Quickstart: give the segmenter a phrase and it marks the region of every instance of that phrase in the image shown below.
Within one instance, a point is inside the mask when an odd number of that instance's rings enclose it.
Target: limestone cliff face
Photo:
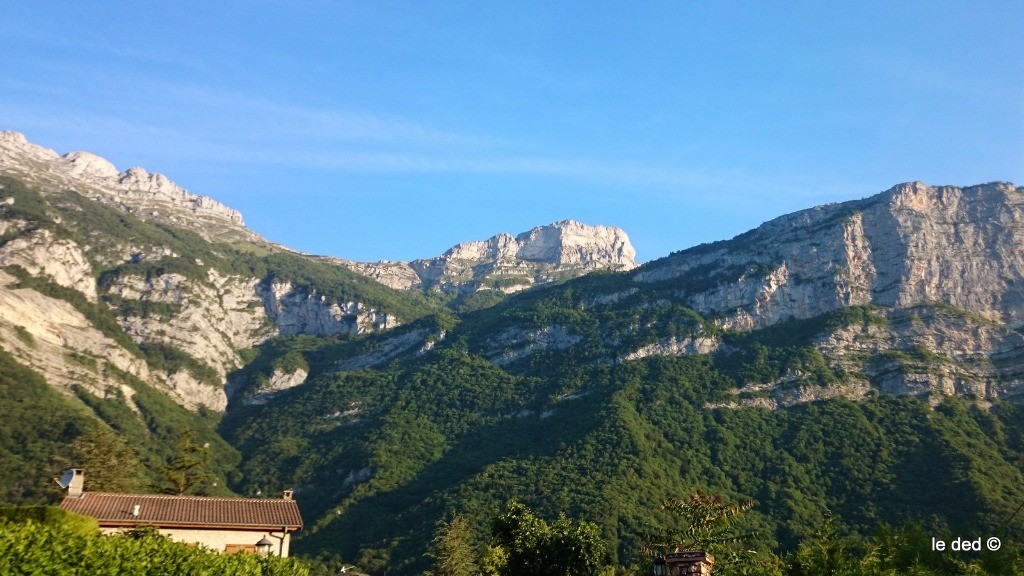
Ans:
[[[933,305],[891,310],[885,313],[887,320],[885,325],[850,326],[822,337],[818,344],[819,349],[839,365],[852,372],[863,374],[883,393],[920,395],[931,392],[940,395],[970,395],[982,400],[1001,398],[1020,399],[1024,392],[1024,378],[1021,370],[1024,366],[1024,335],[1007,327],[944,305]]]
[[[635,252],[625,232],[619,228],[606,226],[590,226],[570,220],[565,220],[546,226],[537,227],[516,237],[516,242],[519,246],[518,256],[523,260],[548,263],[557,266],[578,267],[589,270],[598,269],[629,270],[636,267]]]
[[[804,381],[805,374],[794,371],[774,382],[748,382],[735,391],[739,400],[716,405],[720,407],[750,406],[777,409],[803,403],[841,397],[857,400],[881,394],[922,396],[937,404],[945,396],[968,396],[984,407],[996,399],[1024,402],[1024,335],[1005,326],[944,304],[933,304],[907,308],[875,309],[879,322],[847,326],[819,335],[815,344],[830,364],[844,370],[846,378],[836,385],[822,386]]]
[[[269,287],[261,286],[259,290],[267,315],[276,325],[281,335],[311,334],[316,335],[348,334],[352,335],[391,328],[399,325],[398,319],[391,315],[377,311],[357,302],[330,302],[324,296],[296,289],[289,283],[274,282]]]
[[[785,318],[807,318],[849,305],[872,304],[889,307],[905,307],[932,301],[944,302],[1014,328],[1024,325],[1024,190],[1004,182],[968,187],[932,187],[910,182],[864,200],[818,207],[778,218],[736,238],[687,250],[644,266],[633,278],[643,283],[675,283],[678,297],[701,313],[716,316],[720,324],[728,328],[751,329],[767,326]]]
[[[277,331],[262,312],[262,303],[255,291],[256,279],[224,276],[214,270],[208,270],[208,282],[196,282],[178,274],[166,274],[148,278],[128,276],[117,279],[108,290],[108,294],[130,301],[171,305],[173,312],[162,315],[123,315],[120,320],[122,327],[137,342],[160,342],[180,349],[215,369],[222,381],[227,372],[242,365],[236,350],[252,347],[275,335]]]
[[[83,294],[91,301],[95,302],[97,298],[96,280],[89,260],[76,243],[64,238],[56,238],[51,230],[40,229],[15,238],[0,246],[0,266],[18,265],[33,275],[42,275],[54,283],[77,290]],[[12,228],[19,227],[18,223],[10,223]]]
[[[465,242],[454,246],[439,257],[408,262],[390,262],[362,263],[339,261],[345,265],[393,288],[407,290],[437,290],[450,293],[490,288],[508,292],[516,292],[534,285],[598,270],[628,271],[636,267],[635,252],[626,233],[618,228],[606,226],[590,226],[569,219],[529,230],[514,237],[508,234],[499,234],[486,240]]]
[[[147,363],[96,329],[82,313],[65,301],[43,295],[33,290],[12,288],[16,279],[0,270],[0,345],[20,362],[35,369],[52,385],[65,391],[74,385],[100,397],[108,396],[112,387],[119,390],[131,407],[132,389],[119,379],[110,377],[108,367],[151,383],[190,410],[202,406],[221,411],[226,407],[226,396],[221,388],[198,382],[186,372],[169,373],[151,370]]]
[[[684,251],[642,267],[633,277],[638,282],[671,290],[682,302],[728,329],[748,330],[766,327],[783,320],[810,318],[848,306],[873,305],[885,322],[841,329],[821,335],[817,347],[831,365],[843,368],[849,376],[841,386],[802,385],[803,374],[793,374],[777,382],[750,382],[736,392],[748,398],[733,404],[776,408],[838,396],[861,398],[873,394],[968,395],[983,403],[997,398],[1024,401],[1024,340],[1018,330],[1024,326],[1024,189],[1004,182],[967,187],[932,187],[917,182],[898,185],[883,193],[863,200],[818,207],[778,218],[733,239]]]
[[[353,334],[389,329],[400,324],[396,316],[354,300],[335,302],[308,289],[225,271],[231,266],[214,267],[189,252],[190,244],[163,245],[151,235],[92,227],[91,221],[110,222],[96,215],[107,207],[142,220],[189,229],[211,242],[207,253],[219,259],[218,242],[248,243],[270,253],[287,251],[262,239],[245,228],[240,213],[208,198],[191,194],[162,175],[136,167],[121,172],[107,160],[83,151],[63,155],[30,143],[18,132],[0,132],[0,174],[24,183],[31,192],[0,189],[0,297],[5,307],[0,316],[0,344],[63,391],[76,383],[101,397],[111,388],[123,388],[123,396],[130,399],[130,387],[104,369],[107,365],[161,389],[186,408],[226,409],[225,383],[228,374],[244,365],[240,352],[279,336]],[[110,325],[101,330],[77,306],[69,296],[14,287],[15,278],[1,268],[16,265],[32,276],[81,293],[89,303],[112,314],[131,341],[182,361],[169,368],[151,354],[110,339]],[[75,193],[98,203],[77,204],[66,196]],[[92,220],[76,220],[86,205]]]
[[[0,172],[17,176],[28,182],[46,185],[64,185],[86,194],[95,200],[113,205],[142,219],[159,221],[192,229],[209,238],[230,238],[257,239],[256,235],[245,229],[241,213],[209,198],[190,193],[161,174],[151,174],[139,167],[130,168],[122,172],[107,160],[87,152],[72,152],[62,155],[52,150],[28,142],[23,134],[3,130],[0,134]]]

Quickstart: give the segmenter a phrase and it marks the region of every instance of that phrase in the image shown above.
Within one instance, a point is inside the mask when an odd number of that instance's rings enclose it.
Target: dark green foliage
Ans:
[[[21,220],[27,222],[27,228],[21,231],[10,231],[0,237],[0,247],[15,237],[30,232],[39,228],[48,226],[49,220],[46,214],[46,206],[45,201],[38,191],[28,187],[19,180],[4,176],[0,176],[0,198],[13,198],[15,204],[0,206],[0,218],[7,220]]]
[[[182,305],[174,303],[145,300],[126,299],[112,294],[104,295],[104,301],[121,317],[130,317],[147,318],[154,317],[164,320],[168,320],[181,313],[183,309]]]
[[[1014,576],[1024,572],[1024,559],[1020,556],[1019,547],[1005,546],[994,552],[983,548],[982,552],[935,551],[932,546],[933,538],[949,543],[953,539],[948,531],[938,528],[928,528],[917,522],[907,522],[896,528],[887,525],[879,526],[870,537],[857,537],[843,533],[841,523],[830,515],[812,535],[802,541],[797,549],[787,557],[785,573],[789,576],[900,576],[909,574],[927,576],[958,576],[966,574],[981,576]]]
[[[609,561],[604,542],[601,538],[597,525],[585,521],[575,522],[562,515],[550,525],[521,503],[509,502],[505,513],[493,520],[490,556],[504,560],[490,563],[498,576],[596,576]]]
[[[174,454],[169,464],[161,467],[163,482],[158,488],[165,493],[180,495],[205,493],[212,478],[208,468],[210,457],[207,448],[196,444],[193,433],[187,429],[178,440]]]
[[[108,377],[130,387],[133,393],[131,401],[138,410],[139,415],[132,411],[120,387],[110,386],[102,399],[79,387],[74,389],[77,396],[104,422],[129,444],[144,466],[146,483],[153,485],[162,481],[159,470],[173,459],[176,447],[188,430],[193,434],[194,442],[202,446],[209,445],[210,469],[218,486],[208,486],[207,491],[216,494],[226,493],[226,479],[238,462],[240,455],[215,432],[220,415],[201,409],[197,412],[188,411],[177,404],[166,395],[131,376],[108,366]]]
[[[519,498],[550,517],[562,512],[594,521],[618,565],[642,564],[638,553],[658,502],[701,486],[735,500],[754,498],[760,503],[745,515],[744,530],[757,532],[756,557],[771,559],[771,550],[788,551],[812,535],[831,509],[842,515],[851,534],[868,534],[881,524],[936,516],[948,526],[985,526],[993,530],[1013,513],[1012,502],[1024,502],[1019,451],[1005,451],[1024,431],[1020,408],[1002,404],[992,413],[962,409],[954,399],[934,412],[925,401],[908,397],[885,397],[862,403],[838,400],[795,407],[785,411],[704,409],[737,383],[732,374],[754,373],[755,361],[741,362],[729,357],[658,357],[619,365],[571,369],[551,364],[546,377],[510,375],[452,342],[404,368],[348,373],[326,373],[268,405],[229,412],[230,435],[247,455],[244,471],[251,488],[307,486],[299,495],[304,512],[322,520],[300,537],[295,550],[309,552],[331,551],[373,572],[426,569],[422,559],[435,524],[448,508],[463,510],[477,542],[486,536],[488,517],[508,498]],[[816,360],[799,345],[763,375],[776,378],[795,357],[804,371]],[[1024,517],[1010,523],[1016,535],[1024,529]]]
[[[755,505],[755,501],[730,502],[720,496],[706,493],[698,490],[685,499],[671,498],[662,503],[661,509],[669,515],[669,521],[663,524],[663,533],[644,546],[649,552],[659,556],[676,551],[701,551],[711,554],[716,558],[715,573],[725,576],[746,573],[752,570],[765,575],[770,574],[777,561],[770,552],[757,553],[754,549],[763,537],[754,532],[743,530],[742,516]]]
[[[865,328],[872,326],[887,327],[889,322],[880,308],[871,306],[853,306],[840,309],[808,319],[792,319],[776,323],[764,329],[748,332],[734,332],[726,334],[726,341],[737,346],[744,346],[755,343],[783,348],[805,346],[816,336],[830,333],[838,329],[853,326]]]
[[[217,372],[211,367],[178,348],[160,342],[146,342],[138,345],[151,368],[172,374],[185,370],[198,381],[213,387],[221,387],[221,380]]]
[[[457,313],[467,313],[485,309],[493,306],[505,299],[506,295],[498,290],[480,290],[461,295],[452,301],[451,306]]]
[[[99,529],[98,522],[93,518],[66,511],[56,506],[36,505],[28,506],[0,506],[0,523],[5,522],[17,524],[31,522],[44,526],[57,527],[74,534],[87,536],[96,534]]]
[[[75,467],[83,469],[87,474],[89,490],[112,492],[141,492],[146,486],[144,469],[135,452],[124,439],[108,428],[101,426],[76,438],[73,446]]]
[[[431,547],[429,555],[435,563],[427,576],[474,576],[478,574],[477,559],[477,553],[472,541],[473,537],[467,520],[464,516],[456,515],[446,522],[439,522]]]
[[[52,501],[58,497],[59,491],[52,479],[72,463],[72,444],[75,438],[97,426],[85,407],[63,396],[48,385],[41,376],[20,364],[4,350],[0,350],[0,413],[3,417],[0,421],[0,501],[19,503]]]
[[[309,572],[304,565],[293,559],[283,559],[275,556],[263,557],[253,554],[221,554],[202,547],[174,542],[157,534],[141,532],[136,534],[101,536],[98,531],[85,535],[78,529],[59,524],[42,524],[31,521],[13,523],[0,520],[0,573],[14,575],[45,574],[142,574],[154,576],[175,576],[185,574],[214,574],[230,576],[306,576]]]
[[[14,327],[15,333],[18,339],[25,344],[31,347],[35,347],[36,342],[34,336],[23,326],[18,325]]]

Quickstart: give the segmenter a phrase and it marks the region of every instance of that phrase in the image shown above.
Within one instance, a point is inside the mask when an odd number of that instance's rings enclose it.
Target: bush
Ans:
[[[309,569],[297,560],[272,556],[264,557],[253,554],[221,554],[204,547],[175,542],[154,533],[138,533],[131,535],[101,535],[97,532],[85,534],[62,522],[41,523],[31,519],[21,522],[0,521],[0,574],[125,574],[155,576],[213,574],[233,576],[308,576]],[[44,518],[50,513],[42,512]]]
[[[91,536],[100,534],[97,521],[92,518],[66,511],[56,506],[31,505],[29,506],[0,506],[0,521],[6,520],[12,523],[20,523],[33,522],[45,526],[60,526],[72,533],[84,536]]]

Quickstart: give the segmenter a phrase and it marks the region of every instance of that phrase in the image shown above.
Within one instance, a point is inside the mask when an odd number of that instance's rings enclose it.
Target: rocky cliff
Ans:
[[[832,326],[814,333],[813,345],[831,367],[844,372],[844,384],[826,391],[802,385],[806,375],[800,368],[778,380],[746,382],[737,389],[737,395],[776,407],[838,394],[856,398],[875,393],[958,393],[988,400],[1024,396],[1024,342],[1017,331],[1024,327],[1024,189],[1003,182],[961,188],[908,182],[866,199],[817,207],[777,218],[735,238],[685,250],[636,268],[635,252],[623,230],[566,220],[520,233],[458,244],[436,258],[402,262],[358,263],[305,256],[274,246],[246,229],[238,212],[183,190],[165,177],[135,167],[121,172],[104,159],[81,151],[62,155],[27,142],[19,133],[3,132],[0,136],[0,267],[4,274],[2,343],[58,386],[81,381],[103,384],[104,365],[154,384],[185,406],[225,409],[227,377],[246,363],[252,349],[281,337],[301,335],[353,337],[391,329],[435,311],[416,291],[436,291],[457,295],[488,289],[508,293],[599,269],[621,274],[579,280],[567,293],[552,292],[540,313],[532,300],[512,301],[479,329],[465,326],[466,340],[478,355],[511,371],[539,354],[572,357],[583,364],[625,363],[653,356],[729,354],[733,335],[766,329],[783,322],[810,321],[851,307],[871,310],[881,321],[868,327]],[[435,331],[414,327],[346,358],[343,354],[330,369],[354,370],[424,353],[438,341]],[[305,381],[305,371],[267,372],[263,393],[275,393]]]
[[[389,262],[363,263],[340,261],[345,265],[393,288],[407,290],[435,290],[447,293],[469,292],[484,289],[494,289],[509,293],[520,291],[534,285],[575,276],[598,270],[627,271],[636,267],[635,251],[623,229],[607,226],[591,226],[571,220],[564,220],[529,230],[514,237],[508,234],[499,234],[486,240],[459,243],[437,258],[415,260],[411,262]]]
[[[803,364],[811,360],[772,360],[793,365],[777,378],[748,380],[735,390],[737,400],[720,406],[749,405],[777,408],[839,396],[861,399],[877,394],[921,395],[936,399],[946,395],[971,396],[982,402],[1024,399],[1024,243],[1024,189],[1003,182],[961,188],[907,183],[862,200],[822,206],[777,218],[732,239],[688,249],[647,264],[624,276],[567,285],[566,292],[550,293],[539,313],[531,300],[484,321],[489,329],[476,335],[479,354],[511,370],[550,358],[585,364],[622,363],[653,356],[712,355],[726,360],[738,351],[744,355],[753,341],[772,349],[783,341],[817,350],[817,374]],[[790,348],[779,348],[774,354],[788,358]],[[789,331],[804,335],[799,340],[784,334]],[[825,377],[821,369],[839,374]]]
[[[190,193],[164,176],[136,167],[121,171],[107,160],[87,152],[59,153],[28,142],[22,134],[0,131],[0,250],[0,270],[9,270],[6,348],[21,350],[20,358],[65,390],[79,380],[93,382],[101,395],[106,364],[161,388],[184,406],[226,409],[225,384],[230,374],[244,365],[246,351],[275,338],[302,335],[347,337],[388,330],[424,313],[430,307],[419,296],[391,294],[389,288],[364,280],[350,270],[404,291],[438,290],[455,293],[489,288],[507,292],[600,269],[629,270],[635,267],[635,252],[621,229],[562,221],[514,236],[501,234],[487,240],[459,244],[437,258],[406,263],[383,262],[364,264],[302,255],[270,243],[245,228],[241,214],[209,198]],[[18,340],[19,333],[60,333],[60,323],[42,322],[44,308],[63,319],[68,305],[94,325],[94,343],[85,335],[61,345],[39,336],[40,346],[30,349]],[[94,323],[108,316],[117,321],[98,331]],[[85,379],[82,362],[99,370]],[[37,302],[27,295],[35,289],[44,300]],[[276,377],[274,381],[293,383],[303,379]],[[287,387],[273,382],[268,391]],[[60,287],[81,295],[83,302]]]
[[[161,174],[148,172],[139,166],[120,171],[106,159],[87,152],[71,152],[61,155],[54,151],[28,142],[24,135],[11,131],[1,131],[0,136],[0,173],[17,177],[26,182],[46,186],[58,185],[73,189],[97,201],[115,206],[141,219],[157,221],[190,228],[210,239],[240,238],[253,241],[259,237],[246,229],[240,213],[208,197],[192,194]]]
[[[867,304],[900,308],[931,302],[943,302],[1017,329],[1024,324],[1024,189],[1003,182],[962,188],[950,186],[934,187],[919,182],[903,184],[864,200],[823,206],[780,217],[733,239],[687,250],[646,265],[633,278],[645,284],[673,284],[676,296],[697,311],[715,317],[722,327],[747,330],[767,326],[786,318],[807,318],[846,306]]]
[[[137,167],[120,172],[107,160],[86,152],[59,153],[33,144],[16,132],[0,132],[0,268],[5,309],[0,320],[0,344],[65,391],[77,384],[103,397],[106,386],[125,387],[123,378],[110,377],[106,365],[162,389],[184,407],[224,410],[227,403],[224,386],[228,374],[244,365],[243,352],[277,336],[356,334],[392,328],[415,314],[416,304],[352,273],[271,244],[245,228],[241,214],[207,197],[193,195],[165,177]],[[249,254],[257,250],[277,262],[269,265]]]

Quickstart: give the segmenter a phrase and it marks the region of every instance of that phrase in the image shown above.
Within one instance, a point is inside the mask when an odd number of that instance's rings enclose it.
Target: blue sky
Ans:
[[[23,131],[31,141],[65,152],[84,149],[105,156],[122,169],[138,164],[241,210],[251,229],[296,249],[360,260],[403,260],[436,255],[456,242],[523,230],[564,218],[623,227],[645,261],[700,243],[730,237],[773,217],[813,205],[868,196],[903,181],[964,185],[1000,180],[1024,182],[1024,3],[883,2],[483,2],[399,3],[391,2],[9,3],[0,14],[0,128]]]

